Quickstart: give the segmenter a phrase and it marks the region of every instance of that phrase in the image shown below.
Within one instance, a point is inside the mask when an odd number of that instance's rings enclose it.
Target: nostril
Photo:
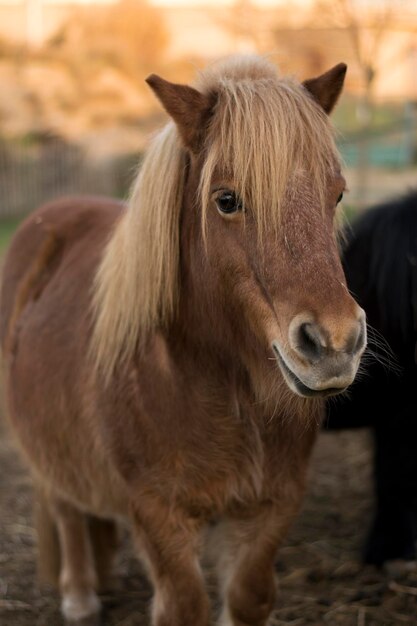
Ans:
[[[320,334],[313,324],[309,323],[304,323],[299,326],[296,346],[299,352],[311,360],[318,360],[322,355],[324,348],[322,344]]]

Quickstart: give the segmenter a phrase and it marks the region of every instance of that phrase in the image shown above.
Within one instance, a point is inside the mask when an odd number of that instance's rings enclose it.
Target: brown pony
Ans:
[[[199,561],[208,526],[211,557],[217,551],[223,603],[219,623],[225,626],[263,626],[274,605],[274,560],[278,546],[301,502],[308,459],[321,418],[323,397],[343,390],[353,381],[365,344],[364,314],[348,293],[339,259],[334,214],[344,186],[328,116],[342,88],[346,68],[343,64],[303,84],[278,76],[273,65],[255,56],[228,59],[202,73],[195,87],[173,84],[153,75],[147,81],[173,120],[155,137],[143,163],[128,206],[99,198],[66,199],[44,206],[26,220],[14,238],[4,266],[1,326],[8,409],[13,427],[31,467],[41,499],[40,545],[42,566],[51,565],[54,554],[41,554],[57,535],[60,559],[59,579],[63,614],[71,622],[92,623],[99,611],[98,586],[111,559],[115,520],[127,518],[155,589],[151,618],[153,626],[208,626],[211,616]]]

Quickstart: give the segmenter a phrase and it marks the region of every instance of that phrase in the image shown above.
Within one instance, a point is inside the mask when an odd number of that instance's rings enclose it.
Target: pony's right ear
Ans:
[[[146,80],[149,85],[167,112],[172,118],[176,124],[181,137],[185,146],[194,153],[198,153],[201,147],[203,139],[203,133],[209,119],[214,103],[212,98],[187,85],[172,83],[152,73]]]

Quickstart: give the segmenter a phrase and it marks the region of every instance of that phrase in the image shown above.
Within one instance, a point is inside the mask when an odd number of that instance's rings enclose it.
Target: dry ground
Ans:
[[[357,626],[400,626],[404,624],[417,624],[417,574],[409,574],[405,578],[392,580],[372,568],[362,568],[357,558],[371,510],[370,447],[367,432],[321,434],[313,461],[309,491],[301,514],[279,556],[277,566],[280,582],[280,595],[272,625]],[[31,515],[31,488],[29,478],[3,428],[0,436],[0,626],[61,626],[57,596],[52,592],[40,593],[35,584],[35,538]],[[119,589],[104,597],[104,626],[146,626],[150,591],[127,541],[119,562]]]

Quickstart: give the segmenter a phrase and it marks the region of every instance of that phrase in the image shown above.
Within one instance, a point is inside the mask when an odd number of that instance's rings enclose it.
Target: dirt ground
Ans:
[[[393,580],[372,568],[363,568],[358,560],[360,546],[369,521],[371,509],[370,452],[369,438],[366,432],[321,434],[315,453],[311,471],[310,485],[303,510],[279,554],[277,565],[280,583],[280,593],[271,626],[291,625],[338,626],[400,626],[404,624],[417,624],[417,573]],[[31,487],[30,480],[3,427],[0,434],[0,626],[61,626],[57,595],[51,591],[41,593],[35,584],[35,536],[31,515]],[[104,607],[103,620],[105,626],[148,626],[147,612],[151,591],[126,540],[118,565],[118,589],[103,598]]]

